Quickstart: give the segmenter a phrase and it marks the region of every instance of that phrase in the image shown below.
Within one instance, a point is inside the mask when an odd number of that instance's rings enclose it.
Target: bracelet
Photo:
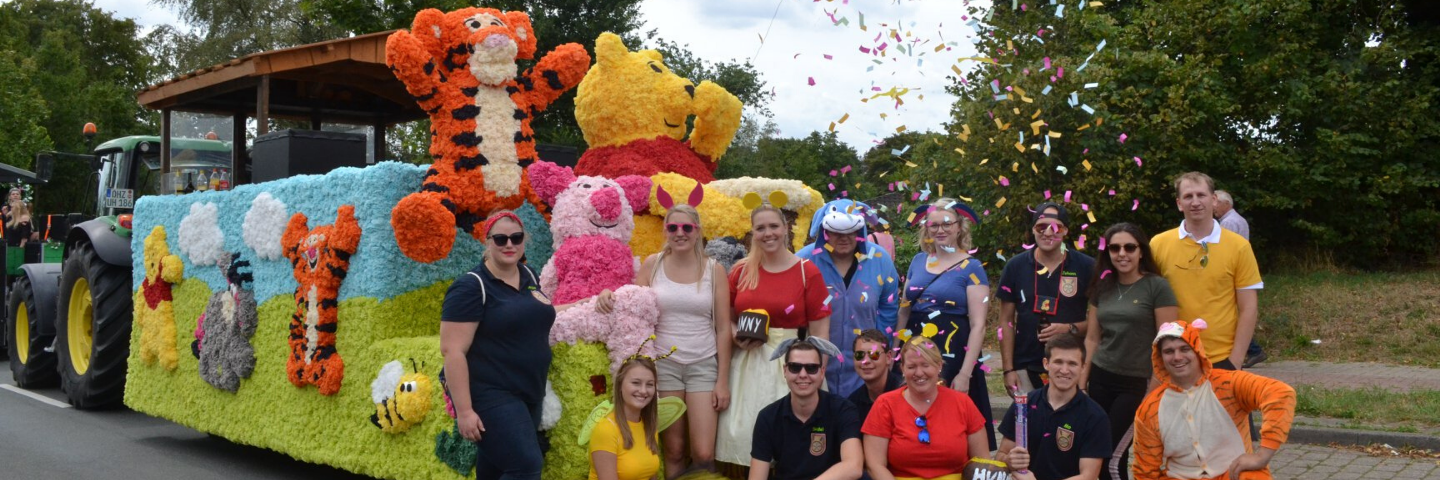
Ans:
[[[1003,370],[1002,374],[1006,374],[1016,372],[1020,369],[1006,369],[1008,370]]]

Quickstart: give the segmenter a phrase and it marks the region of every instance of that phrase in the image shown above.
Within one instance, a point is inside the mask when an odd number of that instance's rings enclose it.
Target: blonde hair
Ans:
[[[936,367],[943,367],[943,362],[942,357],[937,344],[932,339],[919,335],[914,335],[902,345],[900,352],[902,367],[908,362],[910,357],[909,352],[915,352]]]
[[[933,240],[928,223],[928,217],[930,213],[936,210],[948,211],[956,217],[958,229],[956,237],[957,244],[956,248],[963,251],[968,251],[973,248],[971,236],[972,223],[968,216],[961,214],[954,207],[958,200],[944,196],[931,204],[931,210],[926,212],[926,222],[922,223],[919,234],[919,245],[921,250],[929,256],[935,256],[940,249]]]
[[[1215,194],[1215,185],[1214,181],[1211,177],[1204,173],[1196,171],[1192,171],[1181,174],[1173,180],[1173,186],[1176,192],[1177,199],[1180,197],[1180,189],[1182,183],[1188,181],[1205,185],[1209,193]]]
[[[658,375],[655,364],[649,357],[636,356],[629,359],[621,366],[614,376],[614,383],[612,403],[614,407],[613,414],[621,436],[623,449],[628,450],[633,447],[634,442],[623,411],[624,399],[622,392],[623,380],[628,372],[637,368],[643,368],[649,371],[658,381]],[[657,397],[652,397],[651,401],[642,409],[641,416],[646,438],[646,444],[652,454],[659,451],[655,440],[658,427],[657,412]]]
[[[787,250],[789,246],[789,223],[783,211],[778,208],[767,203],[765,203],[752,210],[750,217],[752,222],[751,239],[748,254],[736,266],[743,269],[737,286],[739,291],[750,290],[758,287],[759,272],[761,268],[763,251],[759,244],[759,239],[753,234],[755,218],[759,214],[766,211],[773,212],[779,217],[783,226],[786,230],[786,240]]]
[[[670,208],[664,218],[665,223],[669,223],[670,217],[678,213],[690,216],[696,227],[695,236],[698,240],[694,248],[693,254],[699,266],[699,275],[702,280],[706,270],[709,266],[705,252],[706,244],[703,227],[701,221],[700,215],[694,207],[687,204],[677,204]],[[660,260],[655,267],[657,271],[664,268],[663,263],[664,256],[672,253],[668,239],[662,247]],[[702,281],[696,281],[697,292],[701,287]],[[662,229],[667,228],[662,225]]]
[[[22,217],[31,217],[31,212],[28,204],[22,200],[22,201],[11,203],[10,219],[6,224],[7,227],[13,228],[20,223]]]

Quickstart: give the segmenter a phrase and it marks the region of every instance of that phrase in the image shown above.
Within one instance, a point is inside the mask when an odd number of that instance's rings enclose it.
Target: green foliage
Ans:
[[[188,32],[171,26],[160,26],[147,35],[146,42],[160,61],[164,78],[206,67],[254,53],[343,37],[343,30],[336,27],[329,19],[302,8],[302,0],[155,0],[158,5],[175,9],[181,18],[190,28]]]
[[[856,163],[858,156],[854,149],[839,140],[834,132],[812,132],[805,138],[777,138],[770,136],[758,138],[752,151],[732,147],[733,154],[728,153],[720,163],[716,178],[760,177],[798,180],[818,190],[827,198],[839,198],[845,189],[829,172]],[[836,183],[833,190],[827,187],[831,183]]]
[[[1133,221],[1153,235],[1178,223],[1170,180],[1185,171],[1205,171],[1237,198],[1238,209],[1249,218],[1261,262],[1297,247],[1331,250],[1347,265],[1390,266],[1437,260],[1429,244],[1440,231],[1440,160],[1432,154],[1440,128],[1432,112],[1440,92],[1440,70],[1433,65],[1440,43],[1436,21],[1397,1],[1359,0],[1319,3],[1291,0],[1245,2],[1171,1],[1111,3],[1098,8],[1066,9],[1064,18],[1055,17],[1056,6],[1040,4],[1018,11],[999,1],[990,15],[983,11],[978,50],[995,62],[982,62],[949,87],[959,97],[942,146],[962,149],[933,166],[920,163],[905,174],[912,180],[931,180],[972,199],[978,210],[990,210],[976,238],[982,257],[997,249],[1010,254],[1026,239],[1027,207],[1072,191],[1068,206],[1077,224],[1086,223],[1084,205],[1097,217],[1085,232],[1091,252],[1102,229],[1118,221]],[[1108,45],[1079,69],[1102,40]],[[1043,69],[1045,57],[1066,73]],[[1044,135],[1052,133],[1049,154],[1044,155]],[[1071,92],[1078,94],[1076,107],[1067,101]]]
[[[706,80],[713,81],[741,100],[750,112],[768,118],[772,114],[768,107],[768,103],[771,97],[765,90],[766,82],[760,78],[760,72],[747,60],[743,61],[732,59],[727,62],[713,62],[697,57],[688,49],[689,45],[681,45],[656,37],[656,32],[652,30],[647,35],[656,44],[650,47],[662,53],[665,65],[678,75],[691,80],[697,84]]]
[[[97,140],[154,131],[147,121],[152,117],[134,101],[134,93],[147,83],[152,66],[139,39],[138,26],[131,20],[115,18],[87,2],[47,0],[19,0],[0,5],[0,27],[10,34],[0,39],[0,69],[15,68],[16,76],[5,75],[0,82],[10,92],[31,100],[5,101],[3,117],[28,118],[31,123],[43,127],[48,141],[24,125],[3,124],[7,147],[16,153],[29,158],[46,148],[75,153],[90,151],[80,131],[85,122],[96,122],[101,132]],[[93,173],[84,162],[57,160],[52,182],[36,189],[37,208],[40,213],[86,212],[94,209],[83,200],[94,195],[93,186],[87,186]],[[7,152],[5,162],[14,161]]]
[[[52,149],[48,133],[40,122],[49,117],[48,108],[29,78],[36,68],[32,60],[19,57],[12,51],[0,51],[0,104],[5,106],[0,112],[0,137],[5,138],[0,144],[0,162],[23,168],[29,168],[36,152]]]

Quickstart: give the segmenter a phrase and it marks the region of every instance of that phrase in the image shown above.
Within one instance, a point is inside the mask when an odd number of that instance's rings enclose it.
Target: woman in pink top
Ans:
[[[676,204],[669,209],[665,219],[664,234],[666,242],[661,252],[647,257],[638,274],[637,285],[653,287],[661,310],[656,332],[656,345],[677,347],[675,353],[657,362],[658,382],[661,397],[683,397],[687,407],[686,416],[662,432],[666,478],[672,479],[694,469],[714,470],[718,413],[728,407],[730,399],[729,379],[731,350],[730,322],[715,320],[730,318],[729,289],[724,268],[704,255],[705,243],[698,212],[689,204]],[[687,431],[690,463],[686,466]]]

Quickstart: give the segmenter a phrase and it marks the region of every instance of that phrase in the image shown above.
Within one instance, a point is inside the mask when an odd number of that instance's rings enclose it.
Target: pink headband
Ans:
[[[489,232],[495,223],[502,218],[509,218],[521,226],[523,231],[524,225],[520,218],[512,212],[507,211],[493,214],[483,223],[481,235],[482,239],[489,236]]]

